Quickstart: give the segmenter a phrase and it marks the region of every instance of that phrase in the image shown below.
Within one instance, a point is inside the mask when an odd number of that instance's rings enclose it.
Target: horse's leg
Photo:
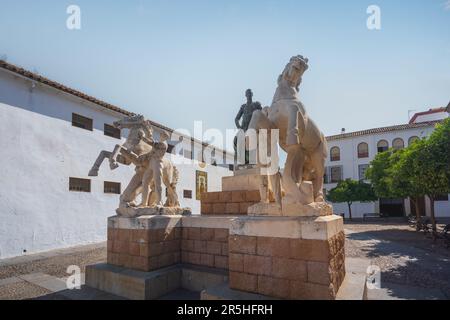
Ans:
[[[142,183],[142,201],[140,205],[140,207],[147,207],[149,202],[150,192],[150,185],[152,177],[152,172],[151,168],[147,168],[143,176]]]
[[[133,205],[136,198],[141,191],[142,190],[142,186],[143,172],[139,169],[132,178],[128,185],[120,197],[120,206],[125,206],[128,204]]]
[[[325,169],[325,161],[324,150],[323,141],[318,148],[310,155],[310,159],[312,167],[313,167],[315,172],[313,181],[314,201],[317,202],[324,202],[323,185],[323,180]]]
[[[116,145],[112,153],[110,154],[109,159],[110,169],[112,170],[116,169],[119,165],[117,163],[116,159],[120,151],[121,147],[121,145]]]
[[[299,145],[286,146],[287,156],[282,177],[282,183],[286,194],[284,199],[286,203],[298,203],[301,197],[301,193],[299,187],[296,182],[296,178],[297,174],[292,170],[294,169],[302,171],[304,162],[304,157],[301,156],[303,153]]]
[[[105,158],[109,158],[111,156],[111,152],[109,152],[104,150],[102,151],[101,151],[94,164],[89,172],[88,176],[98,176],[98,172],[101,165]]]
[[[162,187],[163,165],[162,160],[160,161],[156,159],[154,159],[150,164],[152,168],[153,174],[154,187],[155,197],[155,205],[159,206],[162,205]]]
[[[281,186],[281,176],[280,172],[278,172],[274,175],[271,175],[270,178],[270,182],[272,190],[274,194],[275,202],[279,205],[281,205],[282,201]]]

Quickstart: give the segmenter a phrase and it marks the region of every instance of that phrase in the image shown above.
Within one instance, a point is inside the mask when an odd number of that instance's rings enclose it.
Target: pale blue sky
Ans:
[[[445,8],[445,0],[297,1],[212,0],[208,1],[150,1],[138,0],[118,1],[94,0],[50,1],[2,0],[0,15],[0,56],[6,55],[9,61],[99,98],[150,118],[173,128],[193,129],[193,120],[203,120],[205,128],[234,128],[234,117],[244,100],[244,90],[252,87],[256,99],[266,106],[270,103],[276,87],[276,79],[292,55],[301,54],[310,58],[310,68],[304,76],[300,94],[307,110],[327,135],[339,133],[343,126],[349,131],[408,122],[408,110],[419,110],[446,105],[450,100],[450,10]],[[82,30],[72,32],[66,28],[66,7],[71,4],[80,5],[82,13]],[[382,30],[370,31],[366,28],[367,6],[375,4],[381,8]]]

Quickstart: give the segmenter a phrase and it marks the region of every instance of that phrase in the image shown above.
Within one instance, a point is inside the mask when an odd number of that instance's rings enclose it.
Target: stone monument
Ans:
[[[90,173],[95,174],[104,158],[109,158],[112,170],[119,163],[136,165],[136,173],[121,198],[117,216],[108,218],[108,263],[86,267],[86,285],[132,299],[157,299],[179,288],[200,292],[203,299],[345,299],[345,292],[356,292],[347,285],[357,283],[359,289],[356,299],[362,299],[365,291],[365,276],[355,281],[351,272],[346,276],[343,218],[332,213],[332,207],[325,202],[322,191],[326,143],[323,135],[307,114],[298,97],[299,87],[303,73],[308,69],[308,60],[300,55],[291,58],[278,80],[278,86],[271,106],[263,109],[252,106],[251,92],[247,92],[248,102],[237,117],[237,125],[246,129],[280,130],[280,147],[288,153],[284,171],[266,173],[262,165],[235,171],[233,176],[222,178],[222,191],[203,193],[201,197],[201,215],[169,215],[173,209],[176,214],[182,212],[175,194],[169,193],[165,206],[161,206],[161,182],[175,192],[176,169],[162,157],[167,147],[164,134],[159,142],[155,143],[143,117],[132,117],[117,123],[117,127],[128,126],[131,132],[126,141],[112,152],[103,151]],[[136,204],[136,197],[143,193],[141,204]],[[239,124],[239,118],[244,115],[243,125]],[[258,146],[266,142],[258,140]]]
[[[116,212],[119,216],[132,217],[147,215],[167,215],[190,214],[190,208],[180,208],[176,188],[178,180],[178,170],[169,159],[164,158],[168,145],[166,141],[170,136],[165,132],[161,132],[159,142],[153,141],[153,131],[149,121],[145,120],[143,116],[139,115],[134,115],[115,122],[114,126],[119,129],[129,128],[129,133],[125,142],[121,145],[116,145],[112,152],[102,151],[90,171],[88,176],[97,176],[100,167],[104,159],[108,157],[111,171],[118,167],[118,163],[126,165],[135,164],[135,173],[128,185],[121,195],[119,206]],[[162,196],[163,184],[167,190],[167,199],[163,205]],[[139,195],[141,196],[141,203],[137,205],[136,201]]]
[[[248,128],[256,130],[266,129],[270,134],[270,130],[279,130],[279,146],[287,153],[287,157],[282,175],[278,174],[271,175],[270,179],[277,188],[282,188],[284,195],[279,204],[280,210],[279,215],[290,216],[319,216],[332,214],[332,207],[324,201],[323,188],[323,181],[325,162],[327,155],[327,144],[323,134],[312,119],[307,114],[305,108],[297,96],[304,72],[308,69],[308,59],[301,56],[293,56],[278,79],[278,85],[271,106],[254,112]],[[259,206],[250,211],[256,214],[265,207]]]
[[[236,114],[235,123],[236,127],[240,130],[237,135],[234,139],[234,148],[235,154],[238,154],[238,137],[241,133],[245,139],[245,133],[248,129],[249,124],[251,120],[253,112],[257,110],[262,110],[261,104],[257,101],[253,103],[253,93],[251,89],[247,89],[245,93],[247,100],[247,102],[241,106],[237,115]],[[245,164],[249,164],[249,151],[245,148]]]

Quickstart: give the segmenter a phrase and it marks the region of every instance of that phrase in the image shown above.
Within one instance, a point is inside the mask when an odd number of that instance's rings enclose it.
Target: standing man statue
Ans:
[[[253,112],[257,110],[262,110],[261,104],[258,102],[253,102],[252,97],[253,99],[253,94],[251,89],[247,89],[245,93],[247,100],[247,102],[241,106],[239,111],[235,119],[235,124],[238,129],[242,129],[245,133],[248,129],[249,124],[251,120]],[[236,136],[234,140],[234,146],[235,154],[237,154],[237,145],[238,137]],[[249,162],[249,153],[246,149],[245,154],[245,163],[248,164]],[[242,117],[242,122],[240,121]]]

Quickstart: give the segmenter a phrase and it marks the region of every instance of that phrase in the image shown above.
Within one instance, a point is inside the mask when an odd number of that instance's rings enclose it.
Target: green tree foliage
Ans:
[[[414,145],[412,149],[417,148],[416,152],[412,152],[409,156],[413,169],[413,174],[411,178],[424,193],[429,197],[431,206],[431,220],[434,232],[436,229],[436,225],[434,209],[434,204],[437,196],[450,193],[450,160],[449,156],[450,150],[450,119],[448,119],[437,126],[434,132],[426,139]]]
[[[429,137],[415,142],[408,148],[396,151],[392,149],[386,152],[380,153],[375,157],[366,173],[366,177],[370,180],[376,195],[383,198],[405,198],[410,197],[416,207],[416,213],[420,220],[420,214],[418,210],[418,199],[425,195],[429,197],[431,205],[431,219],[434,231],[436,228],[436,224],[434,210],[434,203],[436,198],[440,195],[450,193],[450,118],[440,123]]]
[[[356,181],[351,179],[347,179],[338,183],[338,184],[335,188],[331,189],[327,195],[327,199],[335,203],[347,203],[349,210],[349,218],[352,219],[351,205],[355,202],[371,202],[376,200],[377,198],[373,190],[371,185],[366,183],[362,181]]]

